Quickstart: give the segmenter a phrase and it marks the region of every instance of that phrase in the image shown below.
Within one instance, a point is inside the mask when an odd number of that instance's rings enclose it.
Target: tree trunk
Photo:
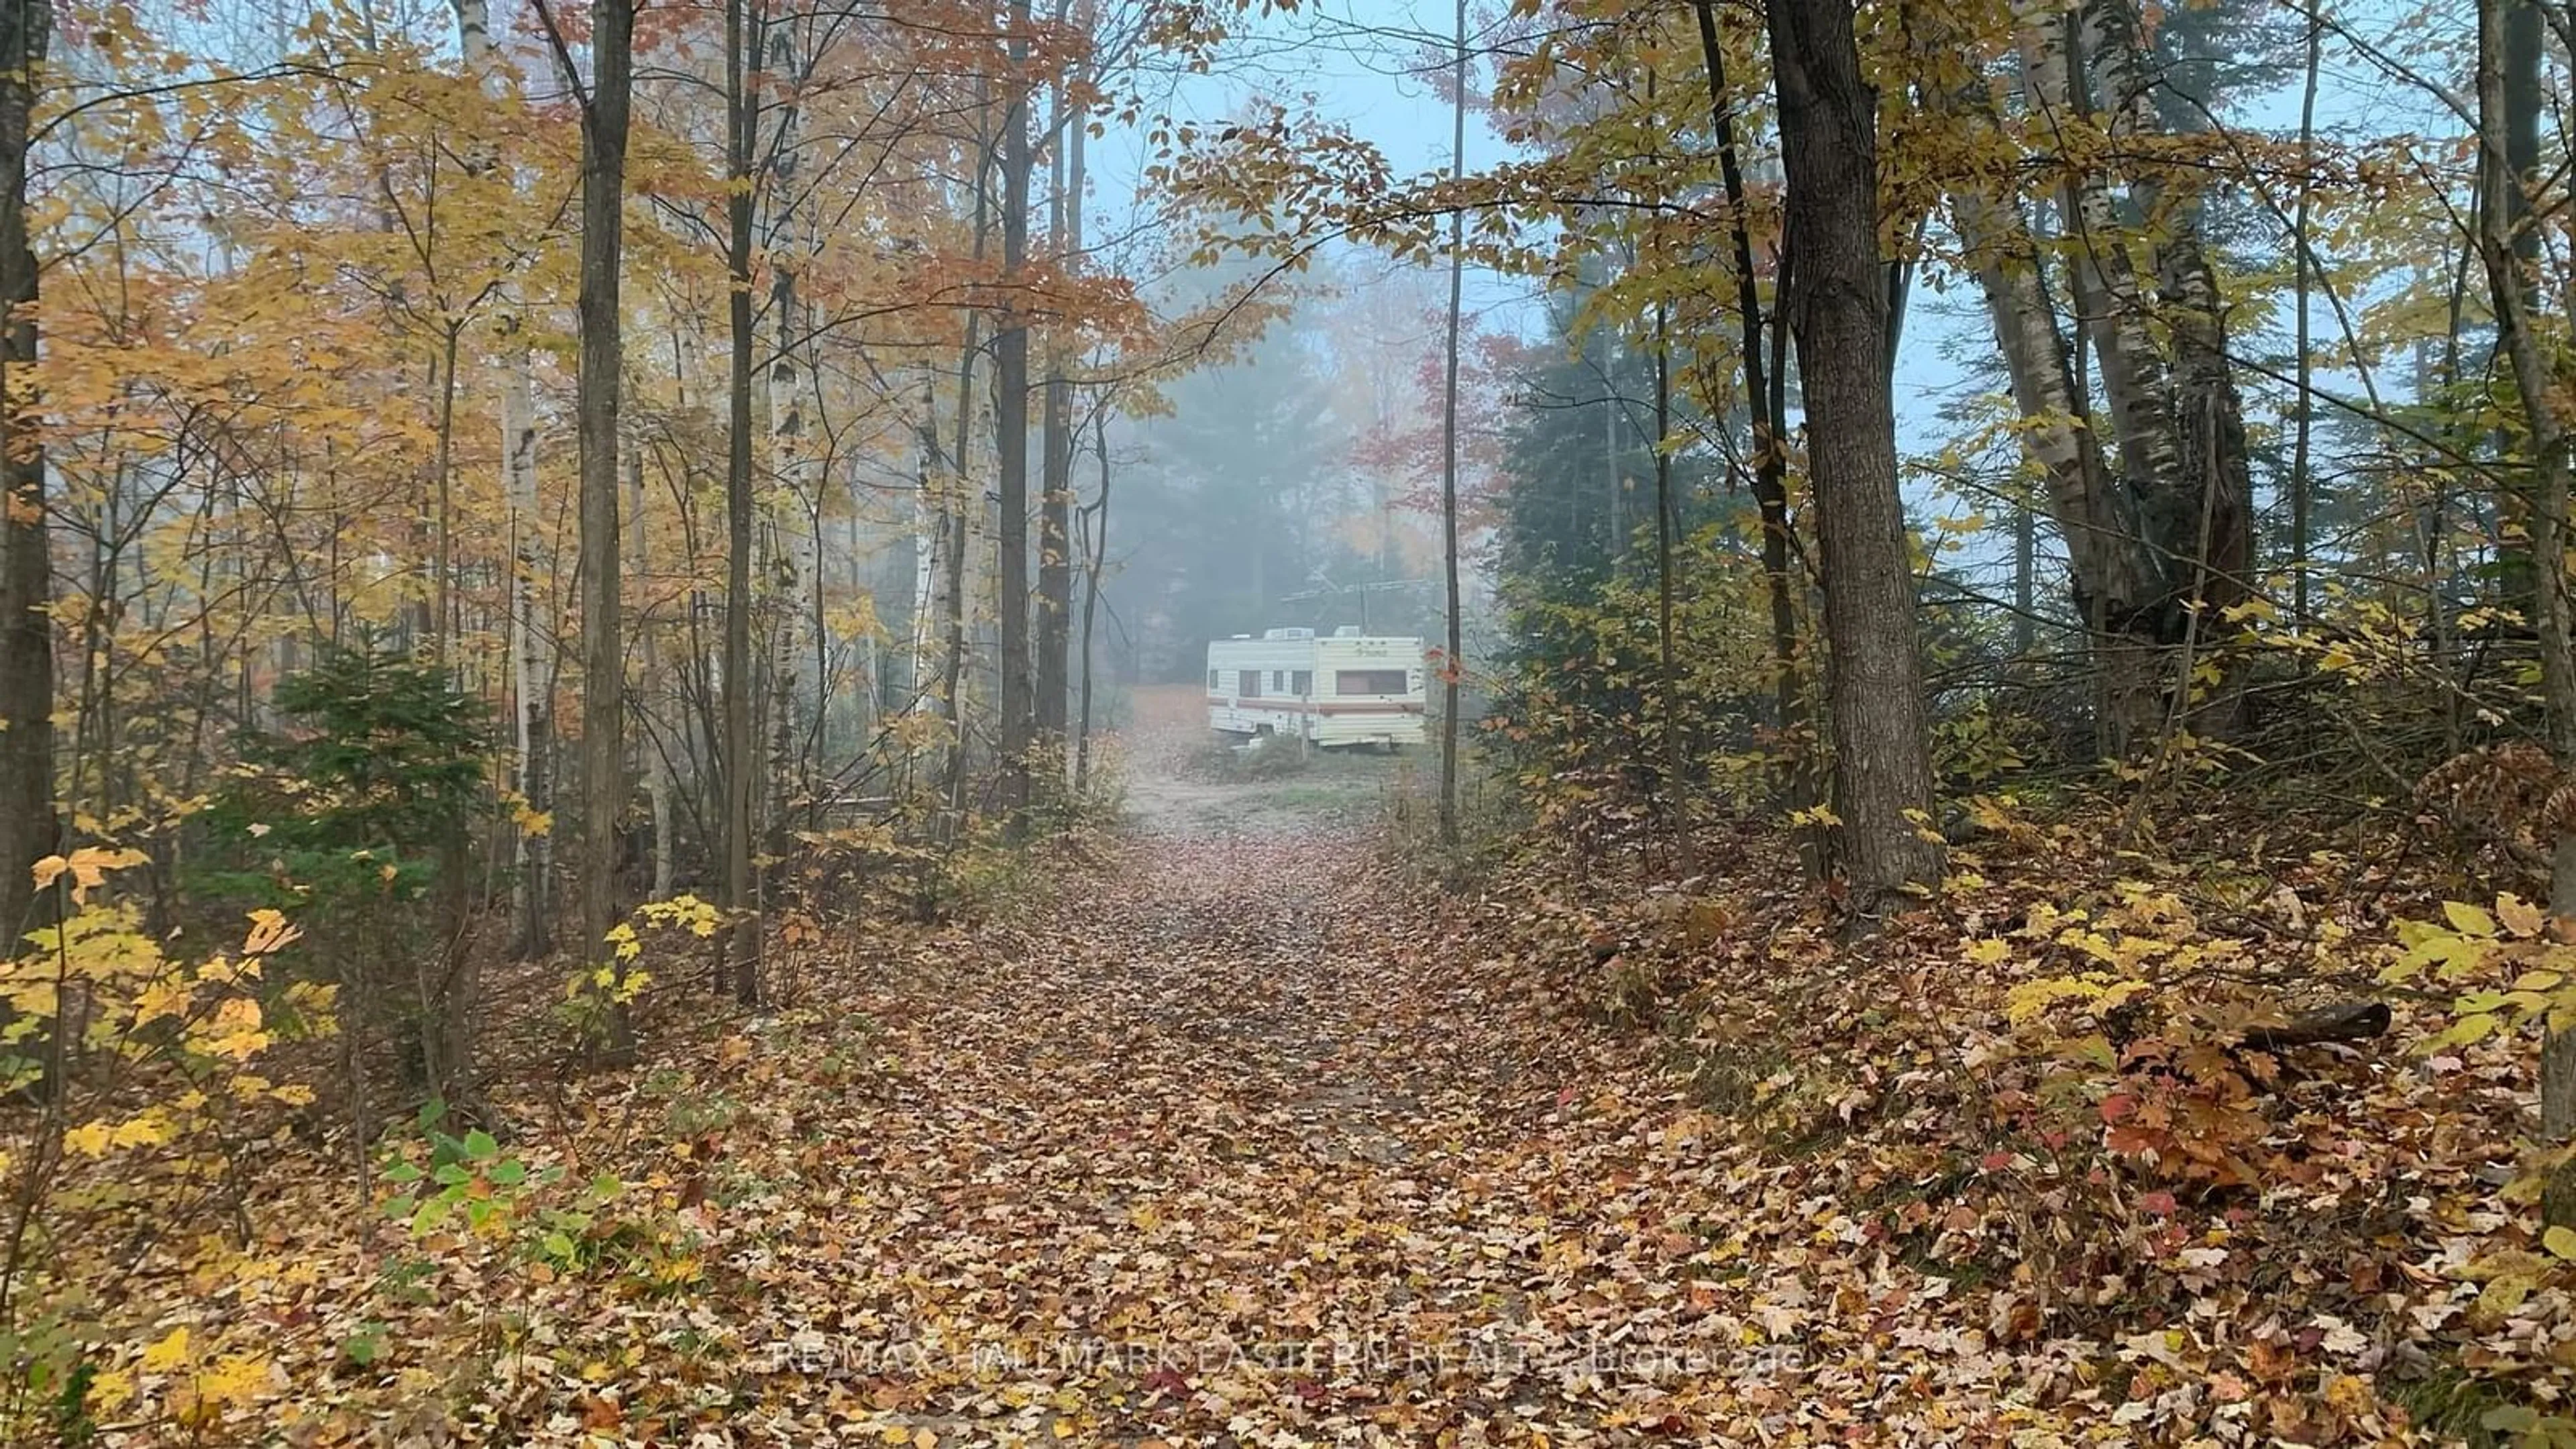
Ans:
[[[2508,51],[2513,35],[2506,0],[2480,0],[2477,87],[2481,150],[2478,243],[2497,322],[2498,348],[2510,363],[2531,451],[2533,493],[2528,508],[2542,692],[2550,751],[2561,772],[2576,770],[2576,657],[2564,560],[2570,505],[2569,439],[2554,376],[2534,333],[2523,264],[2515,252],[2509,193],[2520,188],[2512,166]],[[2540,1073],[2541,1146],[2561,1152],[2576,1144],[2576,1029],[2544,1021]],[[2576,832],[2561,822],[2553,853],[2551,911],[2560,918],[2576,918]],[[2576,1227],[2576,1162],[2560,1162],[2544,1183],[2543,1218],[2550,1225]]]
[[[1446,638],[1441,673],[1443,685],[1442,744],[1438,826],[1442,845],[1454,849],[1459,843],[1458,798],[1459,713],[1463,672],[1458,513],[1458,425],[1461,317],[1463,294],[1463,212],[1452,211],[1451,219],[1448,315],[1446,321],[1442,491],[1443,555],[1446,608]],[[1453,119],[1452,182],[1463,176],[1463,148],[1467,99],[1467,0],[1458,0],[1452,63]]]
[[[1752,435],[1752,486],[1761,523],[1761,554],[1769,610],[1770,644],[1775,672],[1775,712],[1779,746],[1785,753],[1781,773],[1782,794],[1792,812],[1809,810],[1818,803],[1804,735],[1808,721],[1807,686],[1799,649],[1796,596],[1799,583],[1792,570],[1786,447],[1772,407],[1772,386],[1764,353],[1765,313],[1761,302],[1752,245],[1748,204],[1713,0],[1695,0],[1694,7],[1710,92],[1712,118],[1729,221],[1741,335],[1740,362]],[[1802,831],[1798,842],[1801,861],[1809,880],[1821,879],[1825,863],[1811,833]]]
[[[1071,386],[1066,374],[1071,328],[1060,304],[1046,332],[1045,380],[1042,392],[1042,458],[1035,683],[1036,743],[1051,795],[1062,792],[1067,729],[1072,573],[1070,529],[1072,451]],[[1054,87],[1055,139],[1049,150],[1048,250],[1059,275],[1070,275],[1077,242],[1072,199],[1067,194],[1066,131],[1080,129],[1065,117],[1066,88]],[[1061,23],[1068,7],[1060,1],[1056,19]]]
[[[652,822],[652,899],[661,900],[671,897],[674,867],[672,841],[673,828],[672,781],[666,746],[656,733],[648,729],[644,754],[645,789]],[[670,719],[673,694],[661,668],[658,631],[649,611],[636,621],[649,717],[664,720]],[[631,549],[628,567],[629,577],[639,581],[650,580],[649,534],[645,526],[645,496],[641,455],[627,457]]]
[[[2202,205],[2196,193],[2168,203],[2161,184],[2150,170],[2131,184],[2133,198],[2150,225],[2159,296],[2172,340],[2171,419],[2175,471],[2139,481],[2143,515],[2169,541],[2179,584],[2185,567],[2199,575],[2179,600],[2207,612],[2224,608],[2247,597],[2252,558],[2251,486],[2241,405],[2227,357],[2223,304],[2202,240]],[[2152,61],[2136,0],[2085,0],[2089,55],[2114,138],[2154,134],[2160,128],[2152,102]],[[2203,635],[2218,625],[2214,616],[2204,621]]]
[[[2169,386],[2150,326],[2150,301],[2133,265],[2115,203],[2100,177],[2082,173],[2066,183],[2064,208],[2070,230],[2071,288],[2097,357],[2125,486],[2137,494],[2168,488],[2179,471],[2179,442],[2173,430]],[[2082,122],[2090,108],[2075,75],[2076,42],[2068,9],[2054,4],[2033,4],[2019,11],[2024,72],[2032,103],[2052,128]],[[2159,619],[2131,623],[2117,597],[2101,595],[2103,620],[2112,632],[2171,633],[2171,625]],[[2157,610],[2167,603],[2160,591],[2134,597],[2137,607]],[[2173,535],[2169,517],[2164,528],[2149,528],[2159,538]]]
[[[26,224],[27,179],[32,111],[51,36],[51,0],[0,0],[0,310],[0,493],[0,666],[0,944],[0,954],[14,954],[22,932],[32,927],[37,897],[30,872],[34,862],[56,851],[60,835],[54,793],[55,734],[52,720],[55,673],[46,466],[37,392],[29,377],[40,354],[35,314],[40,272]]]
[[[2024,449],[2045,477],[2051,513],[2067,548],[2075,604],[2084,619],[2138,620],[2163,590],[2161,564],[2138,536],[2103,461],[2098,441],[2088,425],[2063,334],[2058,330],[2038,251],[2016,207],[1963,189],[1952,197],[1955,224],[1975,264],[2017,406],[2026,421],[2021,433]],[[2096,639],[2097,648],[2117,650],[2123,643],[2108,636]],[[2140,710],[2152,706],[2152,697],[2132,703]]]
[[[758,774],[753,712],[756,683],[752,661],[754,480],[753,461],[755,320],[753,303],[754,189],[752,173],[758,130],[758,25],[746,0],[728,0],[725,13],[728,140],[729,420],[726,501],[728,563],[722,669],[723,682],[724,898],[735,922],[727,934],[725,981],[738,1000],[754,1005],[759,995],[759,929],[753,897],[752,860],[757,844],[752,811]]]
[[[1654,413],[1656,421],[1654,468],[1657,514],[1656,537],[1658,669],[1662,712],[1660,733],[1664,776],[1663,796],[1677,849],[1680,875],[1686,879],[1698,874],[1682,737],[1683,700],[1674,633],[1674,591],[1673,544],[1677,530],[1668,444],[1672,425],[1668,325],[1663,306],[1658,306],[1655,319],[1656,343]]]
[[[1029,0],[1012,0],[1009,12],[1009,96],[1004,124],[1001,188],[1003,304],[995,339],[998,512],[997,587],[999,622],[998,730],[1002,801],[1012,839],[1025,836],[1030,795],[1032,711],[1028,537],[1029,340],[1025,304],[1017,289],[1025,283],[1029,192],[1033,167],[1026,69],[1030,55],[1031,9]]]
[[[2299,136],[2299,173],[2293,217],[2294,282],[2294,441],[2289,483],[2291,514],[2292,628],[2304,633],[2311,618],[2310,550],[2312,493],[2311,456],[2313,419],[2310,309],[2314,271],[2310,224],[2312,204],[2316,108],[2321,70],[2322,16],[2311,11],[2306,28],[2303,87]],[[2428,597],[2438,600],[2438,579],[2428,586]]]
[[[526,339],[517,283],[505,278],[499,289],[495,332],[502,353],[499,416],[511,571],[507,583],[508,667],[511,681],[514,788],[532,816],[546,812],[536,752],[543,747],[542,706],[536,688],[533,588],[537,518],[536,426],[532,384],[533,353]],[[552,948],[550,835],[519,827],[513,829],[512,901],[515,924],[513,955],[530,960]],[[488,96],[500,90],[501,79],[490,37],[486,0],[454,0],[462,60]]]
[[[940,691],[941,708],[951,736],[941,795],[952,816],[962,805],[968,750],[960,693],[968,643],[966,623],[967,551],[982,491],[972,484],[970,467],[975,369],[981,313],[969,311],[965,320],[965,336],[957,367],[957,398],[947,514],[943,604],[946,634]],[[989,181],[996,151],[986,125],[990,113],[985,92],[979,87],[977,150],[972,183],[972,258],[979,267],[986,254],[990,229],[991,195]],[[936,439],[936,416],[930,422]]]
[[[634,0],[596,0],[591,10],[593,59],[590,95],[583,109],[582,228],[579,307],[581,341],[576,402],[579,455],[579,506],[584,654],[582,925],[584,958],[596,959],[620,918],[617,879],[620,822],[626,801],[620,577],[620,447],[622,203],[632,84]],[[612,1060],[631,1060],[635,1046],[629,1012],[612,994],[602,1003],[607,1053]]]
[[[549,746],[551,709],[547,691],[539,686],[534,608],[538,514],[536,456],[537,431],[530,378],[531,353],[513,316],[501,394],[501,408],[510,540],[509,618],[516,787],[528,811],[540,815],[553,809],[541,755]],[[525,960],[541,956],[553,948],[553,834],[516,831],[514,898],[517,918],[516,953]]]
[[[1091,733],[1095,687],[1094,629],[1108,544],[1112,476],[1107,435],[1108,410],[1106,397],[1094,413],[1095,442],[1099,467],[1099,492],[1090,512],[1093,519],[1089,553],[1085,570],[1085,590],[1078,650],[1082,662],[1079,713],[1076,730],[1075,794],[1080,798],[1088,788],[1091,760]]]
[[[433,447],[433,522],[432,593],[429,635],[432,662],[442,665],[448,663],[450,639],[456,620],[453,592],[454,553],[453,466],[454,417],[462,322],[451,320],[444,325],[438,370],[439,382],[438,416]]]
[[[1768,0],[1786,187],[1787,227],[1799,250],[1798,274],[1788,310],[1803,381],[1810,463],[1818,501],[1836,774],[1833,787],[1853,908],[1863,919],[1899,903],[1908,892],[1937,886],[1942,866],[1939,839],[1930,832],[1933,792],[1911,573],[1897,478],[1892,393],[1885,363],[1888,301],[1880,253],[1875,93],[1861,75],[1851,0]]]

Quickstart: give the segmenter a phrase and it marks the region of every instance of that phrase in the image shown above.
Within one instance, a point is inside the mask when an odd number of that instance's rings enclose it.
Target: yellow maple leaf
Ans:
[[[110,1369],[96,1374],[90,1381],[85,1407],[94,1411],[113,1411],[134,1399],[135,1386],[131,1375],[122,1370]]]
[[[106,1122],[93,1121],[67,1131],[64,1135],[64,1147],[91,1157],[104,1156],[111,1148],[113,1132]]]
[[[113,1131],[111,1139],[113,1145],[120,1148],[160,1145],[171,1139],[168,1124],[155,1115],[147,1114],[132,1118],[118,1125]]]
[[[68,856],[50,855],[36,861],[32,868],[34,883],[39,891],[50,888],[67,871],[73,878],[72,900],[77,904],[86,904],[87,891],[102,884],[106,873],[141,863],[146,859],[142,852],[134,850],[111,850],[95,847],[82,847]]]
[[[244,951],[251,954],[269,954],[296,940],[301,934],[300,929],[287,921],[282,913],[273,909],[260,909],[249,913],[251,928],[245,939]]]
[[[226,1356],[199,1376],[196,1387],[201,1400],[240,1403],[253,1400],[270,1381],[270,1363],[266,1358],[253,1354],[234,1354]]]
[[[184,1326],[180,1326],[158,1341],[146,1348],[141,1357],[141,1368],[146,1372],[160,1373],[169,1371],[185,1361],[189,1346],[189,1330]]]
[[[156,980],[146,984],[135,999],[134,1022],[138,1027],[163,1017],[181,1015],[189,1004],[192,995],[184,984],[169,980]]]

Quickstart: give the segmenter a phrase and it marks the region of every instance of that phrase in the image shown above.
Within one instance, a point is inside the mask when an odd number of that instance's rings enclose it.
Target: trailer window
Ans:
[[[1301,698],[1312,694],[1312,672],[1300,670],[1294,673],[1292,683],[1292,693]]]
[[[1365,695],[1401,695],[1409,692],[1407,674],[1404,669],[1378,669],[1374,670],[1341,670],[1336,672],[1335,693],[1342,696]]]
[[[1261,680],[1261,670],[1240,670],[1238,674],[1238,687],[1237,692],[1240,696],[1258,698],[1262,695]]]
[[[1221,692],[1221,676],[1219,671],[1209,670],[1207,674],[1207,688],[1212,693]]]

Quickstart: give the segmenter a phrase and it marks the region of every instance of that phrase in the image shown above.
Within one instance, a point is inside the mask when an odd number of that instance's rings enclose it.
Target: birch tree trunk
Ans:
[[[2105,467],[2098,440],[2084,421],[2083,400],[2077,395],[2065,338],[2058,327],[2037,250],[2016,207],[1964,189],[1953,196],[1954,221],[1972,258],[2017,405],[2024,418],[2022,445],[2046,478],[2052,513],[2068,548],[2077,604],[2086,617],[2133,617],[2163,588],[2159,568],[2141,546]]]
[[[2253,557],[2252,489],[2241,403],[2228,359],[2223,301],[2202,240],[2202,204],[2196,193],[2168,200],[2152,169],[2140,168],[2131,192],[2150,225],[2163,319],[2172,337],[2171,431],[2176,467],[2140,491],[2143,517],[2158,537],[2168,540],[2182,603],[2201,611],[2203,638],[2219,625],[2215,613],[2249,597]],[[2134,0],[2086,0],[2088,58],[2098,78],[2114,142],[2157,134],[2161,130],[2152,99],[2153,62]]]
[[[539,723],[546,712],[536,681],[533,593],[537,523],[537,433],[532,375],[534,354],[528,343],[519,286],[513,277],[500,284],[494,327],[500,357],[499,415],[506,523],[511,561],[507,623],[511,682],[514,787],[532,816],[549,810],[536,757],[549,733]],[[542,955],[552,947],[551,834],[523,828],[513,831],[514,954],[526,960]],[[502,88],[501,64],[491,43],[487,0],[455,0],[462,60],[488,95]]]
[[[2160,488],[2177,475],[2179,445],[2172,428],[2169,390],[2160,350],[2152,334],[2150,300],[2132,262],[2115,202],[2083,152],[2094,136],[2096,125],[2074,70],[2077,47],[2072,10],[2060,2],[2026,5],[2017,14],[2025,78],[2032,105],[2055,137],[2070,174],[2063,188],[2072,260],[2071,288],[2096,357],[2115,436],[2123,484],[2131,490]],[[2131,633],[2129,621],[2107,612],[2105,627]],[[2159,602],[2152,594],[2136,598],[2142,608]],[[2170,632],[2160,623],[2151,632]]]

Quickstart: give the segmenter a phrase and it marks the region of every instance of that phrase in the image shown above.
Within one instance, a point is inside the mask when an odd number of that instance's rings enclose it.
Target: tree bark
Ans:
[[[1458,426],[1461,318],[1463,294],[1463,212],[1452,211],[1443,416],[1442,508],[1446,635],[1441,674],[1443,685],[1441,776],[1437,818],[1441,843],[1452,850],[1459,844],[1458,795],[1459,712],[1463,671],[1458,512]],[[1453,117],[1452,182],[1463,177],[1467,63],[1467,2],[1458,0],[1452,63]]]
[[[1698,875],[1698,869],[1682,735],[1683,700],[1674,626],[1675,577],[1673,559],[1676,525],[1669,443],[1672,424],[1668,321],[1660,304],[1655,316],[1654,409],[1656,428],[1654,471],[1657,510],[1656,541],[1658,666],[1662,718],[1660,732],[1664,777],[1663,795],[1676,845],[1680,875],[1686,879]]]
[[[1071,385],[1066,375],[1071,322],[1059,304],[1045,334],[1045,377],[1042,393],[1042,455],[1034,712],[1036,746],[1048,777],[1048,795],[1062,793],[1067,735],[1072,573],[1070,526],[1073,450]],[[1054,87],[1054,140],[1049,149],[1048,251],[1059,276],[1070,275],[1078,243],[1076,202],[1068,195],[1066,87]],[[1056,18],[1061,24],[1069,7],[1060,0]]]
[[[1030,53],[1031,8],[1029,0],[1012,0],[1009,12],[1009,77],[1001,162],[1002,302],[995,341],[998,508],[997,591],[999,620],[998,703],[1000,794],[1010,836],[1025,837],[1030,802],[1032,710],[1028,533],[1029,333],[1024,297],[1032,157],[1027,69]]]
[[[738,1001],[755,1004],[759,993],[759,928],[753,895],[752,860],[756,845],[753,811],[758,775],[753,709],[757,685],[752,662],[754,480],[754,353],[758,345],[753,294],[754,178],[760,107],[755,91],[762,66],[759,22],[747,0],[726,0],[727,225],[728,305],[730,353],[727,485],[727,580],[723,643],[723,740],[720,773],[724,787],[724,900],[734,919],[727,935],[725,982]]]
[[[2169,385],[2150,325],[2150,301],[2132,263],[2116,206],[2104,182],[2088,170],[2071,173],[2063,187],[2072,261],[2071,287],[2083,325],[2090,336],[2112,422],[2123,482],[2132,492],[2164,488],[2179,473],[2179,444],[2172,427]],[[2070,10],[2059,4],[2037,3],[2020,9],[2022,64],[2032,103],[2067,152],[2075,129],[2090,124],[2090,107],[2074,72],[2078,49]],[[2105,628],[2120,634],[2134,631],[2119,599],[2103,594]],[[2163,605],[2160,589],[2132,599],[2141,610]],[[2160,635],[2171,631],[2162,621],[2151,621],[2144,632]]]
[[[2065,541],[2078,609],[2084,617],[2129,618],[2161,588],[2160,572],[2126,517],[2077,393],[2064,335],[2058,329],[2037,249],[2016,208],[1964,188],[1953,196],[1953,218],[1975,264],[1978,283],[1995,330],[2016,405],[2024,417],[2023,448],[2045,477],[2053,516]]]
[[[495,333],[502,353],[499,416],[511,572],[507,584],[507,629],[511,686],[514,787],[531,815],[547,811],[536,752],[545,747],[544,710],[536,687],[533,588],[537,518],[537,434],[532,383],[533,353],[527,341],[518,285],[505,278],[499,289]],[[513,828],[512,900],[515,923],[514,955],[529,960],[552,948],[550,834]],[[488,96],[502,90],[501,73],[491,41],[487,0],[454,0],[462,60]]]
[[[595,0],[592,10],[592,77],[582,116],[582,232],[579,294],[580,342],[576,405],[579,452],[579,523],[584,655],[584,713],[582,746],[583,828],[581,915],[584,957],[596,960],[621,915],[618,893],[619,827],[626,801],[620,574],[620,448],[622,206],[632,87],[634,0]],[[613,993],[601,1003],[607,1054],[613,1060],[631,1060],[635,1045],[630,1014]]]
[[[2172,201],[2166,216],[2163,189],[2150,172],[2132,184],[2132,194],[2150,222],[2159,297],[2172,344],[2170,431],[2176,466],[2173,473],[2140,482],[2141,513],[2169,544],[2178,604],[2195,612],[2203,638],[2221,626],[2217,613],[2249,597],[2253,559],[2252,488],[2241,402],[2228,359],[2223,301],[2202,240],[2202,203],[2195,193]],[[2151,92],[2152,61],[2135,0],[2087,0],[2086,17],[2097,42],[2091,58],[2116,137],[2151,134],[2158,128]],[[2173,683],[2178,698],[2186,698],[2192,682],[2186,678]]]
[[[971,483],[971,455],[975,366],[981,313],[969,311],[965,320],[965,335],[957,366],[957,401],[951,462],[951,488],[946,508],[943,610],[946,637],[940,690],[941,710],[951,734],[941,793],[951,816],[962,806],[968,752],[961,695],[968,639],[966,625],[967,551],[981,491]],[[972,259],[980,268],[989,244],[991,201],[990,177],[996,152],[987,125],[990,116],[987,98],[979,86],[977,151],[972,184]],[[936,440],[936,418],[931,423]]]
[[[1085,574],[1085,589],[1079,644],[1082,666],[1076,734],[1075,791],[1078,798],[1088,789],[1091,763],[1091,727],[1093,718],[1095,661],[1093,639],[1108,544],[1112,478],[1107,432],[1108,410],[1105,397],[1093,417],[1099,472],[1099,492],[1090,512],[1093,522]]]
[[[21,933],[36,924],[32,865],[58,848],[59,826],[54,793],[55,733],[52,721],[55,669],[46,464],[38,395],[28,376],[38,364],[39,342],[34,310],[40,273],[27,225],[27,187],[32,115],[53,28],[51,0],[0,0],[0,310],[0,477],[0,629],[0,955],[15,955]]]
[[[673,892],[673,785],[667,752],[660,738],[648,729],[644,754],[644,787],[650,812],[652,835],[651,899],[668,899]],[[631,451],[625,460],[629,505],[629,577],[643,582],[650,577],[649,535],[645,525],[645,495],[641,453]],[[648,610],[635,621],[646,693],[645,710],[652,719],[669,719],[673,694],[661,670],[657,628]]]
[[[2515,251],[2509,194],[2521,186],[2512,168],[2509,84],[2511,25],[2505,0],[2480,0],[2477,93],[2481,148],[2478,250],[2489,284],[2500,350],[2511,366],[2531,456],[2530,541],[2543,700],[2550,753],[2561,772],[2576,770],[2576,654],[2564,559],[2570,508],[2571,469],[2567,425],[2559,410],[2557,383],[2533,326],[2523,264]],[[2576,1029],[2544,1024],[2540,1071],[2541,1144],[2545,1151],[2576,1146]],[[2553,852],[2551,911],[2557,917],[2576,919],[2576,822],[2561,821]],[[2576,1162],[2563,1162],[2550,1172],[2543,1189],[2543,1218],[2550,1225],[2576,1227]]]
[[[2313,419],[2310,306],[2315,271],[2310,237],[2316,108],[2321,70],[2322,16],[2312,11],[2306,27],[2303,88],[2298,146],[2299,172],[2293,218],[2294,280],[2294,440],[2289,486],[2291,512],[2292,628],[2304,632],[2311,618],[2312,444]],[[2438,584],[2427,589],[2428,597],[2438,600]]]
[[[1833,788],[1853,909],[1865,919],[1939,883],[1942,849],[1930,828],[1933,791],[1911,572],[1897,477],[1892,392],[1885,363],[1888,301],[1880,249],[1876,94],[1861,73],[1851,0],[1767,0],[1786,184],[1787,228],[1798,249],[1798,275],[1787,309],[1803,380],[1810,466],[1818,501],[1836,774]]]
[[[1771,385],[1764,352],[1765,317],[1756,274],[1745,185],[1713,0],[1694,0],[1695,17],[1710,87],[1711,113],[1727,207],[1741,333],[1740,363],[1752,436],[1752,487],[1761,524],[1761,554],[1769,612],[1770,644],[1775,672],[1775,709],[1780,747],[1786,754],[1781,773],[1782,793],[1792,811],[1810,810],[1818,801],[1804,735],[1809,719],[1807,681],[1799,650],[1796,595],[1800,585],[1792,569],[1786,445],[1771,407]],[[1811,832],[1800,832],[1800,859],[1809,880],[1820,878],[1825,864]]]

